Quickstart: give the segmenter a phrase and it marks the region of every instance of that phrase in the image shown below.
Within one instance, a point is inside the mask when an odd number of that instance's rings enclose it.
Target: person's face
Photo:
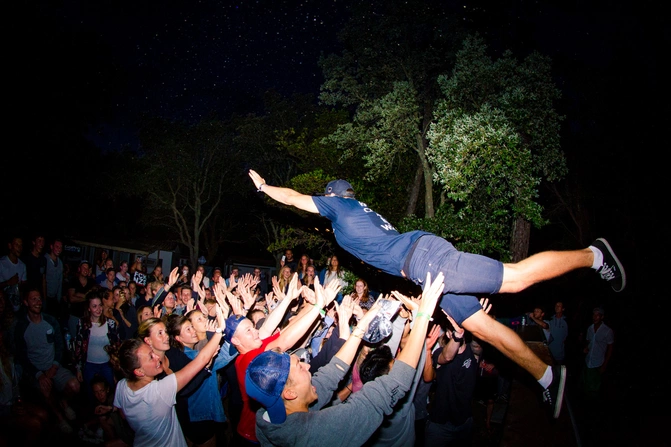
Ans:
[[[51,245],[51,249],[54,256],[60,256],[62,252],[63,248],[63,245],[61,241],[56,241]]]
[[[170,309],[174,308],[176,304],[176,300],[175,295],[171,292],[169,292],[166,296],[164,300],[164,305],[165,307]]]
[[[137,291],[137,287],[136,283],[129,283],[128,288],[129,293],[131,296],[135,295]]]
[[[42,300],[39,291],[30,291],[24,300],[24,303],[31,312],[36,313],[40,313],[42,309]]]
[[[246,352],[261,347],[262,342],[259,336],[258,330],[255,329],[254,324],[251,320],[245,318],[244,320],[240,321],[232,339],[233,344],[240,347]]]
[[[477,341],[473,340],[471,343],[471,348],[473,352],[474,355],[478,355],[478,356],[482,355],[483,349],[483,348]]]
[[[288,261],[293,260],[293,254],[292,250],[285,250],[286,261],[287,259]]]
[[[97,299],[91,299],[89,302],[89,311],[92,318],[96,320],[99,319],[103,312],[103,304],[101,299],[95,298]]]
[[[108,255],[109,254],[105,251],[101,252],[101,258],[103,261],[107,259]]]
[[[90,267],[88,264],[84,263],[79,266],[79,273],[81,276],[88,277],[90,274]]]
[[[309,260],[309,258],[305,255],[304,254],[301,258],[301,264],[306,265],[308,264]]]
[[[542,318],[544,313],[543,313],[542,309],[538,308],[535,308],[533,312],[533,314],[534,318],[539,319],[541,319]]]
[[[261,270],[259,269],[254,269],[254,276],[258,278],[261,274]]]
[[[338,258],[335,256],[334,255],[331,259],[331,265],[337,267],[338,265]]]
[[[122,262],[120,265],[120,271],[124,273],[128,271],[128,263],[126,262]]]
[[[212,291],[208,288],[206,289],[205,290],[205,299],[209,299],[212,298]]]
[[[149,307],[145,307],[142,311],[140,317],[140,322],[142,322],[148,319],[153,317],[153,315],[151,310]]]
[[[291,269],[287,267],[286,267],[282,269],[282,274],[285,280],[287,280],[290,278],[291,274]]]
[[[114,304],[118,303],[119,299],[120,301],[121,290],[119,289],[115,289],[113,292],[113,296]]]
[[[317,400],[318,396],[315,388],[311,382],[312,375],[310,372],[310,365],[300,361],[299,357],[292,353],[291,358],[291,364],[288,379],[290,382],[289,388],[295,392],[300,400],[309,404]]]
[[[312,266],[308,266],[306,272],[306,274],[310,277],[314,277],[315,275],[315,268]]]
[[[179,336],[179,341],[186,345],[193,345],[199,341],[196,330],[193,325],[188,319],[182,325]]]
[[[106,276],[108,281],[113,282],[115,278],[116,275],[114,271],[113,270],[108,272],[107,272]]]
[[[202,312],[198,311],[194,311],[191,315],[189,319],[191,322],[194,328],[197,333],[202,333],[206,332],[207,328],[207,323],[208,319]]]
[[[154,271],[155,275],[161,275],[162,273],[162,267],[156,266],[158,267],[155,267]]]
[[[107,389],[104,384],[100,383],[96,383],[92,385],[92,390],[97,402],[101,403],[101,404],[106,402],[108,396],[108,392]]]
[[[135,370],[135,373],[141,376],[146,376],[152,378],[162,372],[163,372],[162,365],[160,358],[149,344],[144,344],[139,347],[136,354],[140,367]],[[167,333],[166,338],[167,340]]]
[[[105,264],[105,269],[109,268],[113,268],[114,266],[113,260],[111,259],[106,259]]]
[[[357,294],[359,295],[363,294],[364,290],[365,287],[363,282],[359,281],[357,281],[355,285],[355,289]]]
[[[215,270],[213,273],[213,279],[214,281],[218,281],[221,276],[221,271],[219,270]]]
[[[45,240],[44,237],[40,237],[42,236],[38,237],[37,237],[34,242],[35,247],[38,252],[42,252],[43,249],[45,244]]]
[[[181,301],[185,306],[187,304],[192,297],[192,295],[191,290],[187,289],[183,289],[180,291],[180,295]]]
[[[18,257],[21,255],[23,247],[22,239],[20,238],[15,238],[8,244],[9,252]]]
[[[154,325],[150,330],[149,336],[145,337],[144,341],[156,352],[163,352],[167,351],[170,347],[169,342],[169,336],[166,330],[166,327],[164,323],[161,322]]]
[[[603,315],[602,315],[598,312],[593,312],[592,319],[594,324],[600,323],[603,319]]]
[[[232,274],[233,276],[238,277],[239,275],[239,269],[235,268],[236,269],[232,269]]]
[[[564,309],[563,304],[562,302],[557,302],[555,305],[554,309],[556,314],[562,313]]]

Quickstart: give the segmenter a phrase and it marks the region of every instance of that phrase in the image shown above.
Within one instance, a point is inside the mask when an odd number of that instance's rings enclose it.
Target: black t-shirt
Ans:
[[[477,380],[478,364],[468,343],[464,352],[456,355],[452,361],[442,365],[437,362],[442,349],[436,350],[432,356],[433,364],[436,369],[435,392],[430,408],[429,418],[432,422],[442,424],[449,422],[455,425],[462,425],[472,414],[472,404]]]
[[[43,284],[42,279],[46,272],[46,259],[43,254],[36,258],[31,252],[20,258],[26,266],[27,287],[37,287],[41,292]]]
[[[83,293],[84,295],[93,289],[97,287],[95,280],[89,277],[86,278],[86,282],[83,286],[78,275],[77,275],[68,280],[67,289],[74,288],[76,293]],[[75,303],[69,304],[69,311],[70,315],[81,318],[85,309],[87,305],[86,301]]]

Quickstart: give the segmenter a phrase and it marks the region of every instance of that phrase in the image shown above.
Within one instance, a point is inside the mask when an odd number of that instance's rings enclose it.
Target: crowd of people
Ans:
[[[464,293],[487,293],[465,289],[455,296],[452,269],[428,266],[412,256],[436,255],[436,242],[422,233],[410,240],[408,258],[398,257],[388,244],[384,255],[399,267],[399,272],[421,285],[422,294],[413,298],[393,289],[374,295],[364,277],[348,284],[338,257],[332,253],[323,269],[318,268],[306,252],[296,259],[292,249],[285,250],[276,275],[267,280],[259,267],[244,275],[235,266],[225,278],[220,268],[178,266],[165,275],[160,265],[147,273],[142,258],[116,263],[106,250],[93,262],[82,258],[70,276],[62,260],[63,240],[34,235],[31,252],[23,253],[23,239],[15,235],[7,241],[8,252],[0,260],[0,428],[17,445],[38,445],[53,428],[88,443],[110,446],[169,446],[346,445],[391,446],[468,444],[474,434],[473,401],[480,401],[487,407],[486,428],[491,430],[491,411],[495,400],[506,397],[504,365],[511,360],[523,366],[538,380],[550,417],[557,417],[561,404],[564,352],[568,331],[562,302],[555,303],[553,317],[547,320],[540,306],[524,317],[542,328],[555,364],[540,364],[519,345],[510,326],[493,315],[488,299],[448,299]],[[598,395],[600,380],[611,356],[614,336],[603,322],[604,309],[598,308],[586,337],[584,383],[593,395]],[[258,174],[249,173],[257,189],[284,203],[324,215],[333,221],[337,237],[343,238],[343,229],[337,226],[336,207],[325,196],[309,202],[283,188],[269,187]],[[622,269],[605,240],[562,261]],[[514,266],[485,262],[494,277],[503,278],[492,294],[515,286]],[[348,188],[330,184],[332,195],[351,201]],[[615,287],[624,288],[623,270]],[[540,261],[550,271],[553,260]],[[342,293],[349,284],[352,293]]]

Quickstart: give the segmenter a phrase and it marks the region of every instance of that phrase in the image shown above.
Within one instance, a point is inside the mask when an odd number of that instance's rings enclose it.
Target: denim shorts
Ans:
[[[502,284],[503,276],[503,263],[485,256],[458,251],[451,243],[440,237],[433,235],[425,235],[418,239],[410,255],[408,266],[408,278],[423,288],[427,272],[431,273],[432,280],[439,272],[443,272],[444,278],[444,287],[440,305],[459,325],[480,309],[479,298],[473,295],[486,295],[498,293]]]

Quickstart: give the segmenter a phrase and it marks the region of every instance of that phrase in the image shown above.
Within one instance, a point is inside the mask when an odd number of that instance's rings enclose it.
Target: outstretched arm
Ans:
[[[249,169],[249,175],[258,191],[264,192],[273,199],[283,204],[293,206],[302,210],[313,213],[318,214],[319,212],[311,196],[302,194],[292,189],[272,186],[268,185],[262,177],[253,170]]]

